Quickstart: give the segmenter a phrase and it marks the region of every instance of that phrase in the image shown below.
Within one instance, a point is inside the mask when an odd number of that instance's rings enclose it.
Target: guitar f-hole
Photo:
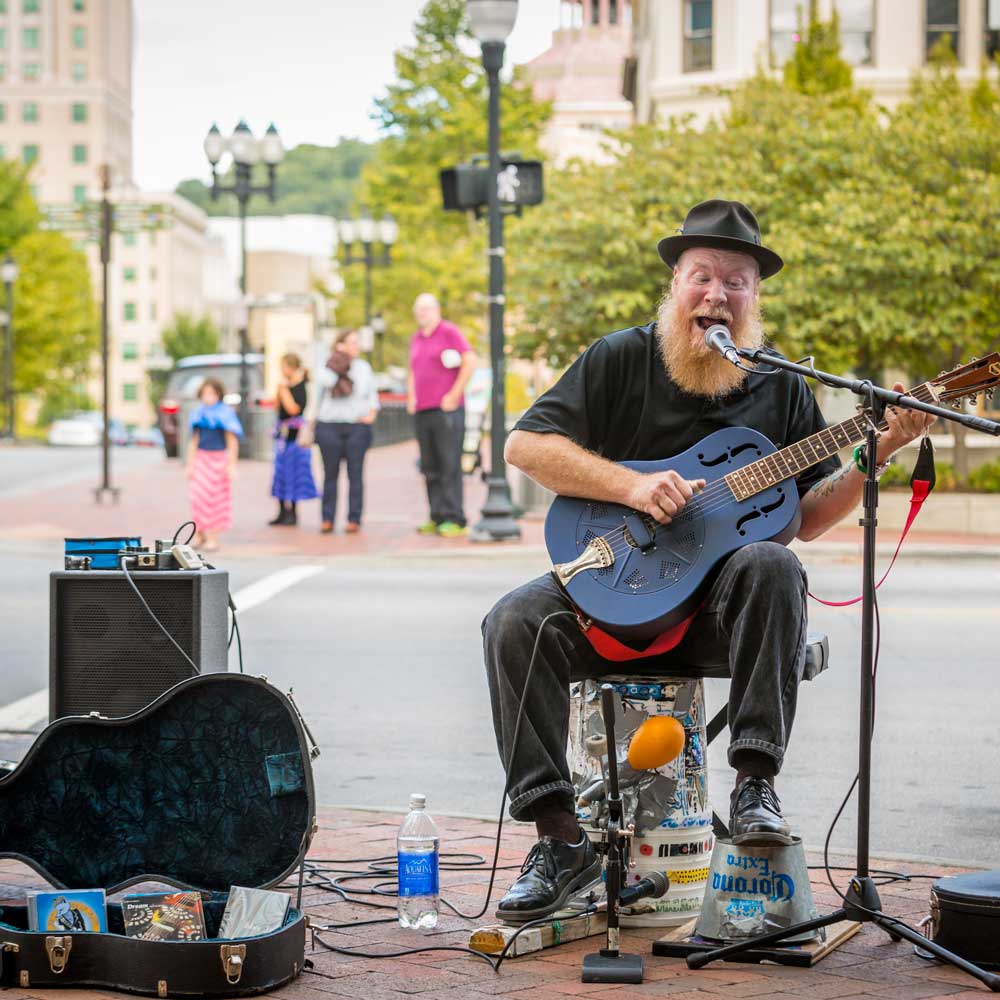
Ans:
[[[745,514],[737,521],[736,528],[738,532],[741,536],[746,536],[746,531],[744,525],[759,517],[763,517],[766,519],[769,514],[784,505],[787,498],[784,493],[783,489],[779,487],[777,491],[779,495],[777,499],[769,504],[762,504],[759,509],[755,504],[753,509]]]

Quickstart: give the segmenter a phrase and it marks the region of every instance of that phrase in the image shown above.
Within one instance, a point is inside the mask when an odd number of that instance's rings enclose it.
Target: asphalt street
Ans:
[[[294,565],[313,566],[316,572],[242,612],[245,670],[264,675],[283,689],[291,688],[323,752],[316,764],[318,796],[324,804],[378,806],[404,811],[410,791],[425,791],[431,811],[496,816],[503,782],[491,726],[479,635],[481,616],[503,592],[547,568],[539,553],[479,549],[460,553],[291,558],[273,555],[221,559],[235,594]],[[993,867],[1000,865],[995,826],[1000,814],[1000,749],[995,736],[1000,698],[995,675],[1000,624],[996,609],[1000,574],[993,560],[953,557],[901,559],[879,596],[881,625],[871,838],[872,851],[896,857],[915,856]],[[789,817],[810,846],[819,846],[857,767],[860,611],[811,605],[811,628],[830,634],[831,670],[802,688],[795,732],[778,788]],[[45,687],[48,667],[48,573],[62,562],[57,541],[0,543],[0,622],[5,640],[4,687],[0,705]],[[846,599],[860,592],[859,570],[855,558],[805,555],[813,591],[829,599]],[[711,787],[717,810],[726,811],[731,783],[723,735],[712,749]],[[855,845],[855,812],[849,806],[833,835],[833,847],[849,850]],[[725,701],[725,682],[708,681],[710,710]]]

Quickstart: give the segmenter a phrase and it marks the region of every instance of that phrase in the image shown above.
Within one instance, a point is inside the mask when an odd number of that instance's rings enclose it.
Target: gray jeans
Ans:
[[[540,622],[552,612],[569,611],[569,602],[551,574],[535,579],[503,597],[483,620],[484,653],[500,761],[510,770],[510,815],[519,821],[532,819],[532,802],[549,795],[565,801],[568,811],[574,808],[574,793],[566,757],[569,717],[569,682],[615,673],[649,674],[652,661],[661,675],[670,676],[670,660],[686,668],[677,675],[731,676],[728,716],[730,733],[729,760],[740,750],[749,749],[770,755],[780,769],[794,719],[798,688],[804,669],[807,629],[805,572],[797,557],[781,544],[765,542],[748,545],[725,560],[700,611],[676,650],[653,661],[635,660],[628,664],[614,664],[597,655],[571,613],[549,619],[541,636],[516,748],[511,746],[521,697]]]

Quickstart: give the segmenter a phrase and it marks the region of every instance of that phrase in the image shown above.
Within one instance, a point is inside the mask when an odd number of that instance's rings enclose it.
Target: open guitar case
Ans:
[[[30,932],[26,905],[3,905],[0,909],[0,985],[7,987],[100,987],[161,996],[237,996],[261,993],[294,979],[303,968],[307,919],[300,909],[304,858],[316,826],[311,760],[314,748],[293,701],[264,680],[236,674],[205,674],[181,682],[138,713],[125,718],[69,717],[52,722],[39,736],[16,769],[0,773],[0,857],[21,860],[57,889],[104,888],[109,894],[145,881],[201,891],[208,938],[200,941],[147,941],[125,935],[120,902],[108,901],[108,933]],[[280,930],[251,938],[220,940],[216,936],[231,885],[274,888],[298,870],[298,893]]]

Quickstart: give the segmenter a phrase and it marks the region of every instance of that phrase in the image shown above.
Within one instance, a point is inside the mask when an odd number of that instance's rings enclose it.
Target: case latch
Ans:
[[[68,936],[46,936],[45,945],[51,971],[55,974],[59,974],[64,971],[68,963],[68,957],[72,947],[72,937]]]
[[[5,942],[0,943],[0,951],[14,953],[19,953],[19,944],[12,942]]]
[[[246,945],[220,945],[220,955],[228,983],[234,985],[239,984],[243,969],[243,965],[246,955]]]

